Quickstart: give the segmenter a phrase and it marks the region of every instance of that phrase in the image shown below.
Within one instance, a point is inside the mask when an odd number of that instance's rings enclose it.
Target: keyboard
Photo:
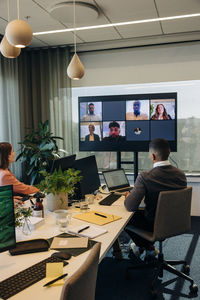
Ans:
[[[100,205],[105,205],[109,206],[116,201],[121,197],[121,195],[112,193],[99,202]]]
[[[46,263],[59,262],[63,262],[64,266],[68,264],[68,262],[64,261],[61,259],[57,257],[47,257],[49,258],[43,260],[12,276],[0,282],[0,298],[4,299],[4,300],[9,298],[25,289],[35,283],[46,277]]]

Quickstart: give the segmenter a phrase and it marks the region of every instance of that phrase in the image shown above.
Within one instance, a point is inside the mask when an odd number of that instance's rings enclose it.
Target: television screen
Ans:
[[[172,151],[177,151],[177,93],[161,93],[157,94],[137,94],[106,96],[97,96],[79,97],[79,151],[148,151],[149,143],[152,140],[156,138],[163,138],[168,140]]]

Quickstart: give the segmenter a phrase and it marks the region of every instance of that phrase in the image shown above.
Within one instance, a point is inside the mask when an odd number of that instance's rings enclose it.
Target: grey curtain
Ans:
[[[20,129],[20,122],[19,101],[18,78],[18,59],[7,59],[0,55],[0,142],[10,142],[17,153],[17,151],[19,148],[18,142],[21,140]],[[11,166],[12,171],[16,174],[16,176],[20,177],[21,171],[20,164],[16,163]]]
[[[59,141],[58,143],[60,148],[64,149],[71,154],[72,150],[72,146],[71,139],[72,135],[71,98],[71,81],[67,76],[66,70],[69,63],[69,53],[68,48],[53,48],[37,50],[25,51],[19,58],[19,85],[20,97],[21,133],[23,138],[28,133],[27,128],[37,128],[38,122],[48,120],[50,121],[51,130],[55,135],[63,137],[64,141]]]
[[[18,59],[7,59],[0,55],[0,141],[9,141],[14,146],[15,150],[19,149],[19,143],[32,128],[37,128],[39,122],[50,121],[50,129],[53,134],[64,138],[64,141],[58,141],[59,148],[66,150],[70,155],[72,152],[72,120],[71,97],[71,81],[68,77],[66,71],[70,60],[68,48],[64,47],[62,48],[54,48],[35,50],[23,50]],[[20,178],[21,170],[18,163],[18,175],[17,168],[12,169],[16,175]]]

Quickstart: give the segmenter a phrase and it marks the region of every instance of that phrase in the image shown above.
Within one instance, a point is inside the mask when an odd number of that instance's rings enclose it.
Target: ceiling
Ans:
[[[82,51],[98,49],[124,47],[177,42],[199,40],[200,34],[200,17],[189,18],[166,21],[110,27],[106,28],[77,31],[77,47],[78,51]],[[200,13],[200,0],[83,0],[76,0],[76,27],[97,25],[138,20],[148,19],[189,14]],[[20,18],[28,21],[32,28],[33,32],[45,31],[69,28],[73,28],[73,5],[69,4],[74,1],[54,0],[20,0]],[[29,47],[41,47],[63,45],[69,45],[73,46],[73,32],[67,32],[63,33],[57,33],[34,36],[33,40]],[[8,12],[7,3],[10,2],[10,20],[17,19],[17,0],[0,0],[0,34],[4,35],[5,29],[8,22]],[[88,6],[83,6],[81,2],[87,2]]]

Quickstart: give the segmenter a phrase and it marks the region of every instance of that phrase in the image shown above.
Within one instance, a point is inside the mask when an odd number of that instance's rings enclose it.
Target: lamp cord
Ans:
[[[8,14],[8,24],[10,20],[10,2],[11,1],[7,0],[7,4]]]
[[[19,5],[19,0],[17,0],[17,7],[18,19],[19,21],[19,14],[20,8],[19,10],[20,3]]]
[[[73,20],[74,34],[74,50],[76,54],[76,30],[75,26],[76,28],[75,19],[75,0],[73,0]]]

